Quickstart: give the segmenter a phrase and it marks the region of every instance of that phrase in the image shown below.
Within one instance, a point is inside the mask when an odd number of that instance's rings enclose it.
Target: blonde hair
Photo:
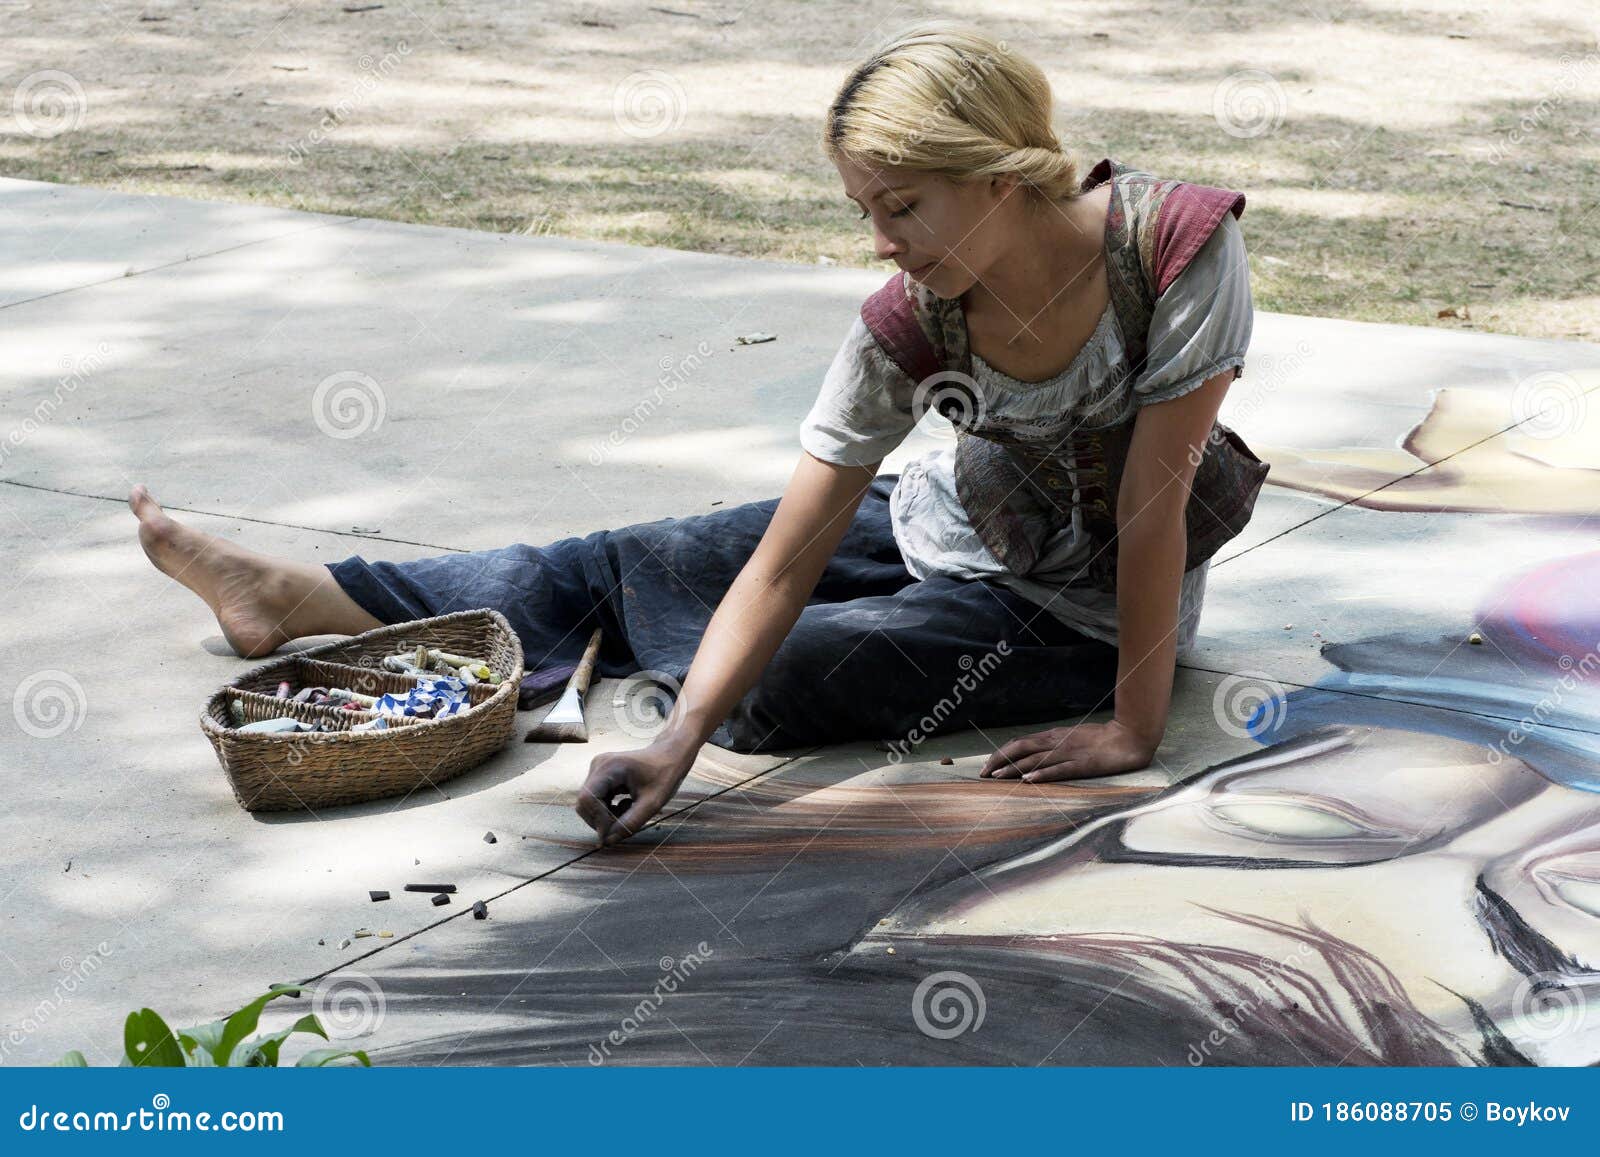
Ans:
[[[959,182],[1013,174],[1024,188],[1049,201],[1080,194],[1077,161],[1065,152],[1052,126],[1052,97],[1048,79],[1036,64],[1010,51],[1006,43],[953,20],[928,20],[909,25],[885,42],[851,72],[838,91],[824,119],[823,150],[828,159],[868,166],[895,166],[937,174]]]

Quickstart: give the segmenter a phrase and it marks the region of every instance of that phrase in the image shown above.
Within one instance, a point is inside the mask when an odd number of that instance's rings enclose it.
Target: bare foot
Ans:
[[[128,504],[139,520],[139,541],[147,556],[158,569],[198,594],[215,614],[224,637],[237,654],[246,658],[267,655],[289,640],[309,631],[293,632],[295,617],[315,588],[318,578],[304,566],[256,553],[221,538],[181,524],[164,512],[141,483],[131,490]]]

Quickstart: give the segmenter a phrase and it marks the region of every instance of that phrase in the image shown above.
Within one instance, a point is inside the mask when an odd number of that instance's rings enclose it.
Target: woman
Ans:
[[[480,605],[502,610],[518,630],[532,669],[573,660],[596,623],[604,633],[598,673],[622,677],[646,668],[679,690],[669,718],[647,747],[594,759],[578,808],[603,844],[631,836],[671,798],[706,741],[745,752],[870,737],[915,741],[938,730],[1039,722],[1114,703],[1110,721],[1049,729],[1000,746],[982,775],[1039,782],[1136,770],[1148,765],[1164,732],[1177,649],[1193,637],[1209,556],[1247,520],[1265,468],[1215,417],[1229,382],[1240,373],[1252,326],[1247,264],[1237,223],[1244,197],[1231,191],[1159,179],[1104,159],[1083,181],[1051,128],[1051,95],[1044,73],[987,36],[948,22],[924,22],[899,34],[850,74],[827,113],[823,143],[849,198],[872,223],[876,254],[901,270],[862,307],[801,430],[802,455],[781,499],[559,541],[396,564],[352,558],[322,567],[263,557],[176,525],[140,487],[130,497],[151,559],[207,599],[236,651],[258,656],[301,634],[344,632]],[[879,478],[877,466],[932,406],[957,425],[956,447]]]

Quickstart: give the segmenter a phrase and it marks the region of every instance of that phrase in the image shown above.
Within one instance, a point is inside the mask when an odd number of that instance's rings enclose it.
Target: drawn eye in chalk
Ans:
[[[983,422],[986,404],[973,379],[960,371],[946,370],[929,375],[918,384],[912,400],[912,412],[918,417],[918,429],[934,438],[951,439],[960,431],[969,431]]]
[[[1273,792],[1243,792],[1233,798],[1213,801],[1208,805],[1208,818],[1217,821],[1225,828],[1237,829],[1253,837],[1270,840],[1309,843],[1322,841],[1373,840],[1403,840],[1403,833],[1374,826],[1357,815],[1304,795]]]

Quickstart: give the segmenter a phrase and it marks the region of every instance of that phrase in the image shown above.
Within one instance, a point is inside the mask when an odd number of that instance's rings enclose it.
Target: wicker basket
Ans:
[[[504,616],[491,609],[477,609],[390,625],[269,661],[228,682],[210,698],[199,720],[213,746],[241,806],[250,811],[279,811],[320,808],[403,794],[451,779],[482,763],[507,743],[513,732],[523,660],[520,642]],[[369,695],[402,693],[415,685],[415,678],[382,668],[382,658],[420,644],[485,660],[505,681],[469,686],[470,711],[433,720],[391,716],[385,730],[351,732],[348,728],[372,718],[376,713],[289,702],[274,695],[284,679],[294,687],[334,685]],[[230,714],[231,702],[240,703],[246,723],[286,715],[311,723],[321,720],[338,730],[280,734],[239,732]]]

